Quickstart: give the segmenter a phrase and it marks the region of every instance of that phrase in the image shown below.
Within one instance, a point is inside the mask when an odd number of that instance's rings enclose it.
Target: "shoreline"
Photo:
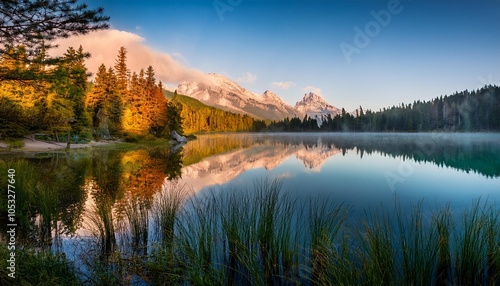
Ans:
[[[13,153],[26,152],[49,151],[53,151],[62,150],[66,149],[67,142],[44,141],[33,139],[23,138],[24,146],[20,148],[10,148],[6,142],[0,141],[0,153]],[[121,141],[95,141],[93,140],[88,143],[80,144],[75,143],[70,144],[70,149],[79,149],[92,147],[99,146],[121,143]]]

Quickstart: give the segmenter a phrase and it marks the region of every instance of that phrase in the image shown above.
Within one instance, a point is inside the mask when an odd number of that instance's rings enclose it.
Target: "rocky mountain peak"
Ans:
[[[279,96],[270,90],[266,90],[261,95],[247,90],[232,80],[222,75],[213,73],[208,74],[214,84],[210,86],[194,82],[185,82],[180,84],[177,89],[179,93],[195,98],[208,105],[234,112],[248,114],[254,117],[263,119],[280,120],[286,117],[303,116],[307,114],[312,117],[325,116],[329,114],[335,115],[339,112],[337,108],[331,105],[319,95],[312,92],[305,94],[301,101],[297,102],[293,108]]]
[[[195,98],[208,105],[237,113],[248,114],[256,118],[278,120],[282,119],[294,113],[293,108],[274,93],[268,90],[262,94],[258,94],[247,90],[232,80],[222,75],[213,73],[208,74],[214,84],[207,86],[197,83],[181,83],[178,87],[178,93],[186,95]]]
[[[304,96],[300,101],[296,103],[295,108],[297,108],[302,105],[308,105],[312,104],[317,105],[329,105],[327,101],[320,96],[315,93],[311,92],[307,93],[309,94],[304,94]]]

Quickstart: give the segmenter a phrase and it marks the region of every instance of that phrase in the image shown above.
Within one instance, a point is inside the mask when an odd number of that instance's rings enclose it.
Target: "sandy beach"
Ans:
[[[32,139],[23,139],[24,145],[22,148],[14,149],[9,150],[12,152],[21,152],[42,151],[60,150],[66,148],[66,142],[43,141]],[[90,141],[89,143],[83,144],[71,144],[70,149],[88,148],[89,147],[106,145],[118,143],[120,141]],[[8,144],[4,142],[0,142],[0,151],[9,151]]]

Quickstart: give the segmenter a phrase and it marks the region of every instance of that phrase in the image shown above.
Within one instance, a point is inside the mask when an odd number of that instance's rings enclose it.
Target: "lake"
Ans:
[[[69,259],[77,262],[80,275],[87,284],[94,284],[95,271],[105,271],[101,282],[111,278],[133,284],[167,281],[194,283],[197,279],[208,279],[213,283],[237,283],[247,284],[256,279],[266,283],[280,284],[282,277],[305,284],[325,276],[331,281],[332,270],[315,264],[318,258],[311,245],[319,245],[314,234],[317,229],[323,229],[332,237],[329,251],[345,255],[335,261],[355,261],[348,268],[364,274],[348,278],[357,283],[371,275],[357,255],[339,248],[364,249],[361,257],[369,257],[374,245],[365,236],[386,229],[407,234],[419,213],[426,228],[419,226],[432,240],[443,237],[437,225],[444,209],[455,222],[460,222],[464,214],[480,204],[486,217],[491,212],[499,214],[500,190],[500,134],[430,133],[426,134],[354,133],[228,133],[201,135],[181,147],[160,146],[129,149],[111,147],[81,151],[41,153],[4,156],[0,166],[4,175],[10,167],[16,170],[17,186],[16,217],[18,225],[18,244],[33,248],[49,247],[54,252],[64,252]],[[458,282],[469,279],[492,279],[497,274],[461,277],[458,273],[459,254],[454,253],[447,271],[435,266],[430,270],[431,282],[441,281],[446,273],[448,281]],[[117,269],[131,261],[140,261],[147,266],[137,268]],[[163,273],[161,265],[169,265],[174,271],[165,276],[156,276],[151,273]],[[408,278],[410,274],[392,265],[395,275],[384,278],[396,279],[401,271]],[[459,234],[467,230],[467,224],[456,223],[454,230]],[[395,261],[406,257],[395,248],[391,257]],[[492,243],[483,245],[500,244],[500,233],[496,232]],[[434,259],[443,252],[436,242]],[[366,234],[358,239],[348,228]],[[196,271],[189,272],[186,263],[196,265]],[[449,246],[460,245],[460,234]],[[273,268],[264,262],[273,259],[277,266]],[[175,250],[181,246],[184,254],[178,257]],[[95,267],[104,261],[112,268]],[[4,214],[1,227],[8,225]],[[172,251],[157,252],[158,247]],[[397,220],[402,217],[412,217],[407,220]],[[270,219],[267,225],[264,220],[268,215]],[[2,180],[2,188],[8,184]]]
[[[402,134],[296,133],[277,134],[225,134],[201,136],[184,147],[186,157],[206,146],[229,150],[206,158],[196,163],[183,167],[181,181],[192,187],[195,192],[202,192],[208,188],[224,186],[247,186],[263,177],[281,178],[285,189],[302,196],[328,195],[361,209],[382,204],[392,206],[395,197],[405,201],[416,202],[424,198],[428,203],[444,204],[448,202],[459,207],[470,205],[472,199],[480,197],[496,200],[500,199],[500,134]]]

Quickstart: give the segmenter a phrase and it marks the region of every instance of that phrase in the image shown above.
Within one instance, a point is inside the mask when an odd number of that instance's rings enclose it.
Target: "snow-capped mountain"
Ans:
[[[326,119],[329,114],[333,117],[341,112],[337,107],[330,104],[320,96],[314,93],[310,92],[309,94],[305,94],[303,98],[298,102],[296,104],[294,108],[300,114],[304,116],[306,114],[312,118],[316,118],[317,122],[318,122],[318,126],[321,126],[323,121]]]
[[[309,114],[307,115],[314,114],[330,114],[333,116],[339,113],[341,111],[336,107],[331,105],[325,100],[320,96],[314,93],[310,92],[309,94],[305,94],[301,101],[297,102],[295,106],[295,109],[302,114]]]
[[[317,118],[319,127],[330,113],[333,117],[340,112],[339,109],[331,105],[320,96],[314,93],[305,94],[304,98],[293,107],[276,94],[271,91],[267,90],[262,94],[258,94],[247,90],[228,78],[219,74],[209,73],[208,75],[212,81],[212,85],[203,84],[195,82],[182,82],[177,88],[177,92],[197,99],[206,104],[212,106],[233,112],[247,114],[254,117],[262,119],[280,120],[286,117],[292,118],[297,116],[302,119],[306,114],[313,118]]]
[[[274,93],[267,91],[262,94],[258,94],[247,90],[228,78],[218,74],[210,73],[209,76],[214,84],[210,86],[194,82],[186,82],[179,84],[177,89],[178,93],[186,95],[195,98],[208,105],[234,112],[248,114],[257,118],[279,120],[295,114],[295,110]]]

